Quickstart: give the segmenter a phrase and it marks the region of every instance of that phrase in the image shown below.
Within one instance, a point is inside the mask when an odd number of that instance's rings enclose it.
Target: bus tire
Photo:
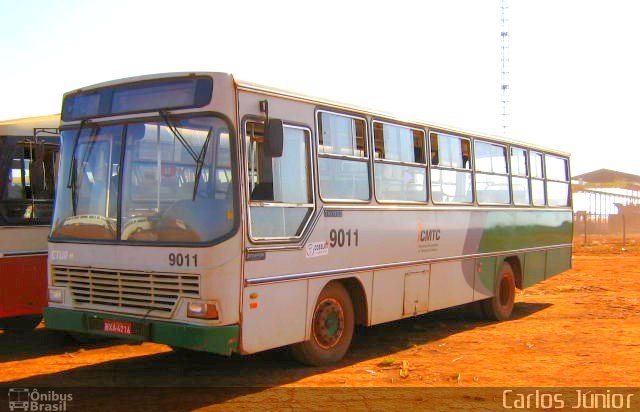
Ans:
[[[2,320],[1,328],[8,332],[25,332],[33,330],[41,323],[42,317],[35,315],[28,315],[26,316],[20,316],[6,319]]]
[[[508,262],[503,262],[500,268],[496,281],[495,297],[482,301],[482,308],[486,318],[490,320],[503,321],[509,318],[513,310],[515,298],[515,276],[511,266]]]
[[[329,282],[324,288],[317,299],[311,324],[311,335],[309,340],[292,345],[291,350],[293,357],[300,362],[312,366],[320,366],[334,363],[342,359],[349,347],[353,336],[355,320],[353,304],[349,294],[340,282]]]

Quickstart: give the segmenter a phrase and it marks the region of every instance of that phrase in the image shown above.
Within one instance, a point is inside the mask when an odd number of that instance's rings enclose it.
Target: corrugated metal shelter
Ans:
[[[572,177],[572,186],[574,205],[574,228],[575,234],[597,233],[604,234],[620,234],[624,236],[628,233],[640,233],[640,175],[631,174],[607,169],[600,169]]]

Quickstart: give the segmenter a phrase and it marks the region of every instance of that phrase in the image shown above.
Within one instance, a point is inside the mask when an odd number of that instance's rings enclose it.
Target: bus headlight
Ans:
[[[208,319],[212,319],[217,320],[219,316],[218,312],[217,303],[195,302],[189,302],[187,308],[187,316],[193,318]]]
[[[49,302],[58,303],[63,303],[64,301],[64,291],[61,289],[54,289],[50,288],[49,290],[48,288],[48,300]]]

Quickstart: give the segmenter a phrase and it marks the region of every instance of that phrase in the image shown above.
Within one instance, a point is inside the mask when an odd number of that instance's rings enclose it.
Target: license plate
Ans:
[[[103,331],[109,333],[125,335],[133,335],[133,323],[131,322],[110,320],[105,319],[103,326]]]

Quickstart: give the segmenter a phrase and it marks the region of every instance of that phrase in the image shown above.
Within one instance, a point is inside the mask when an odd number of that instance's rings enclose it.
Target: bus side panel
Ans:
[[[546,251],[537,251],[535,252],[526,253],[524,263],[523,284],[523,288],[526,288],[535,284],[545,279],[546,256],[547,257]]]
[[[371,324],[373,325],[398,319],[402,317],[403,307],[404,281],[404,275],[407,270],[406,268],[399,268],[395,269],[377,270],[373,272],[373,285],[371,303]]]
[[[414,316],[428,311],[429,290],[430,278],[430,266],[422,267],[413,267],[404,274],[404,282],[403,317]]]
[[[563,272],[571,268],[571,258],[572,252],[571,247],[566,247],[568,248],[554,249],[547,251],[546,263],[545,278],[546,279],[555,275]]]
[[[495,293],[495,278],[498,260],[496,257],[486,257],[482,258],[476,259],[476,268],[475,272],[473,300],[475,301],[493,297]]]
[[[0,258],[0,317],[9,317],[25,315],[40,315],[46,303],[47,276],[46,278],[47,255],[35,256],[7,257]]]
[[[555,245],[570,244],[572,240],[572,212],[564,210],[537,210],[515,211],[506,209],[502,211],[493,211],[488,213],[484,225],[484,232],[477,252],[497,252]]]
[[[30,226],[6,227],[0,227],[0,253],[17,252],[42,252],[46,253],[47,247],[47,238],[49,230],[49,226]]]
[[[243,294],[243,302],[241,336],[241,353],[248,354],[298,342],[305,340],[305,323],[307,308],[307,280],[295,281],[245,287]]]
[[[467,303],[472,301],[474,297],[475,259],[468,259],[459,261],[445,262],[432,264],[431,269],[431,276],[429,296],[429,311],[441,309]]]
[[[373,287],[371,303],[371,324],[377,324],[428,312],[429,305],[430,265],[422,265],[401,268],[378,270],[374,271],[373,278]]]

